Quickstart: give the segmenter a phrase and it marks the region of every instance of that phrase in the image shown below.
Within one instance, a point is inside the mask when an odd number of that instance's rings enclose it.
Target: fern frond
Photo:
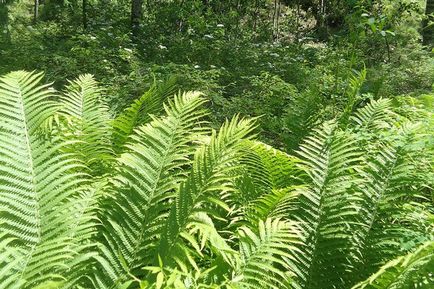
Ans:
[[[323,116],[324,112],[323,113],[324,108],[327,104],[321,93],[318,89],[314,88],[313,90],[308,90],[297,97],[287,111],[285,119],[285,123],[290,132],[290,134],[286,141],[289,149],[293,150],[297,149],[301,141],[311,133]]]
[[[70,81],[65,91],[61,96],[60,100],[63,105],[61,113],[67,116],[70,120],[68,132],[70,134],[69,139],[77,140],[79,143],[74,147],[74,151],[81,152],[84,162],[89,166],[97,170],[102,170],[102,165],[112,158],[113,153],[111,148],[109,122],[110,118],[107,106],[102,101],[102,92],[97,83],[91,75],[87,74],[79,76],[76,80]]]
[[[280,150],[274,148],[266,144],[258,142],[255,142],[253,149],[255,153],[259,156],[269,178],[269,182],[271,183],[271,187],[275,189],[282,189],[290,186],[297,185],[303,183],[304,173],[299,167],[299,159],[284,152]]]
[[[298,159],[261,142],[254,141],[254,142],[247,143],[243,158],[241,160],[241,176],[237,178],[235,184],[237,189],[236,193],[228,195],[227,201],[234,207],[233,214],[243,215],[245,210],[250,211],[249,207],[254,207],[257,201],[270,194],[271,199],[274,192],[302,183],[305,177],[304,173],[298,166]],[[241,216],[237,217],[232,215],[233,222],[236,222],[238,218],[244,218]],[[264,215],[258,219],[267,219]]]
[[[364,214],[360,221],[363,225],[356,231],[354,242],[359,249],[360,255],[355,258],[354,264],[356,269],[351,274],[351,278],[356,281],[360,281],[373,272],[386,261],[397,256],[403,250],[404,242],[407,251],[425,241],[430,236],[433,229],[426,205],[427,201],[421,198],[421,191],[428,183],[425,170],[417,168],[425,157],[418,152],[419,148],[412,145],[420,138],[412,136],[415,132],[412,128],[402,124],[400,129],[394,128],[384,133],[377,130],[372,131],[370,135],[365,132],[363,142],[367,141],[372,144],[366,149],[367,153],[364,158],[366,165],[359,173],[366,181],[362,187],[366,197],[363,202]],[[376,142],[379,137],[382,141]]]
[[[392,104],[390,99],[380,99],[378,100],[373,100],[365,106],[357,110],[351,119],[357,126],[357,128],[366,130],[367,131],[375,131],[381,129],[388,129],[391,125],[390,123],[393,118],[393,113],[391,109]]]
[[[189,254],[182,240],[181,236],[185,231],[193,215],[204,209],[202,206],[204,201],[209,201],[213,194],[219,195],[230,189],[230,185],[234,177],[232,173],[241,156],[243,144],[242,140],[247,138],[255,126],[251,120],[239,119],[236,117],[229,122],[226,122],[221,128],[218,134],[213,132],[210,142],[199,149],[195,154],[192,169],[187,179],[181,185],[176,195],[176,198],[167,218],[166,225],[162,231],[161,240],[159,244],[157,253],[166,264],[175,261],[181,266],[184,264],[184,260],[189,258]]]
[[[301,274],[299,283],[305,284],[306,288],[313,288],[335,286],[343,281],[339,276],[348,269],[347,254],[351,253],[351,240],[354,228],[358,225],[358,217],[362,195],[357,191],[357,187],[363,180],[354,171],[359,167],[361,159],[361,152],[357,145],[357,139],[350,135],[336,131],[334,125],[325,124],[322,128],[306,139],[299,152],[305,169],[310,178],[309,185],[300,191],[298,220],[305,236],[305,245],[300,249],[304,252],[298,255],[298,264]],[[342,283],[341,287],[346,287]]]
[[[175,93],[176,83],[175,79],[170,79],[163,84],[157,85],[155,81],[150,89],[137,99],[118,116],[112,121],[113,131],[113,137],[114,149],[117,154],[121,153],[123,145],[127,142],[129,137],[135,128],[152,120],[152,115],[157,115],[163,112],[163,104],[169,96]]]
[[[25,284],[22,288],[32,288],[49,280],[60,280],[81,247],[71,236],[69,230],[74,221],[75,208],[71,204],[79,195],[87,180],[84,167],[74,154],[62,152],[71,144],[58,139],[45,140],[40,132],[41,125],[58,109],[58,105],[52,101],[52,90],[48,90],[46,85],[38,86],[43,75],[20,71],[11,73],[0,79],[0,115],[2,120],[0,124],[0,222],[6,239],[14,238],[12,243],[22,256],[18,264],[0,276],[0,285],[12,275],[16,276],[15,284]]]
[[[3,232],[0,236],[0,288],[20,289],[25,283],[24,279],[18,282],[16,281],[20,279],[19,273],[20,263],[24,258],[23,253],[19,253],[19,249],[14,248],[13,244],[16,239],[9,237]]]
[[[196,137],[204,132],[202,117],[207,113],[201,107],[205,99],[198,93],[194,92],[176,95],[165,107],[167,116],[160,119],[156,118],[151,123],[141,126],[135,130],[130,142],[125,145],[126,151],[117,160],[119,169],[112,181],[114,188],[112,195],[103,202],[104,209],[100,218],[106,220],[103,231],[105,243],[101,250],[104,260],[100,261],[106,273],[112,280],[106,284],[119,281],[134,269],[150,262],[150,250],[149,246],[153,244],[155,235],[164,222],[163,217],[168,206],[168,201],[184,176],[181,169],[190,164],[189,158],[196,147],[192,143]]]
[[[346,89],[346,94],[347,98],[345,106],[343,110],[338,119],[339,124],[343,127],[347,126],[353,110],[355,106],[361,99],[360,95],[360,91],[364,82],[366,78],[367,71],[365,67],[360,71],[354,71],[349,80],[348,86]]]
[[[202,212],[198,212],[192,216],[190,221],[186,228],[187,234],[190,236],[195,236],[196,232],[198,234],[197,253],[202,254],[201,252],[209,242],[209,247],[217,257],[219,255],[228,266],[225,267],[234,267],[239,262],[238,258],[238,254],[230,245],[229,241],[222,237],[220,233],[218,232],[212,219],[206,213]],[[221,263],[218,263],[218,270],[222,270],[225,265]]]
[[[257,223],[258,220],[264,220],[270,218],[277,218],[285,220],[291,220],[294,216],[297,209],[297,198],[298,196],[297,187],[289,187],[282,189],[273,189],[270,193],[262,195],[261,197],[251,203],[246,211],[246,215],[245,218],[251,223]]]
[[[426,288],[425,289],[431,288],[434,283],[433,269],[434,267],[434,241],[430,241],[418,247],[416,251],[390,261],[381,267],[378,271],[366,280],[351,288],[354,289],[361,289],[365,288],[380,289],[386,288],[395,289]]]
[[[248,227],[241,227],[239,231],[240,241],[240,253],[241,261],[240,266],[235,272],[234,280],[240,280],[232,282],[242,288],[274,288],[278,289],[285,288],[291,288],[291,279],[294,275],[284,258],[294,260],[293,252],[297,250],[297,245],[299,245],[301,236],[299,229],[295,223],[270,218],[264,221],[259,221],[257,229],[253,230]]]

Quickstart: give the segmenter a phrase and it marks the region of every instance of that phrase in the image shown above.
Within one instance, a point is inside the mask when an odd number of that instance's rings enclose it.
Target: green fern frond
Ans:
[[[277,218],[285,220],[291,220],[294,216],[297,209],[297,198],[298,196],[297,187],[288,187],[283,189],[273,189],[270,193],[262,195],[261,197],[251,203],[249,207],[246,211],[246,215],[245,218],[251,223],[257,223],[258,220],[264,220],[270,218]]]
[[[244,211],[249,208],[252,202],[255,202],[262,197],[282,189],[302,183],[305,176],[304,172],[299,168],[298,164],[299,160],[295,157],[289,155],[279,150],[273,148],[261,142],[254,141],[246,144],[244,155],[241,161],[241,168],[240,177],[236,179],[235,185],[237,189],[237,192],[228,196],[227,202],[238,208],[238,211],[234,210],[232,218],[235,223],[242,216],[236,217],[236,214],[240,215],[244,214]],[[258,219],[266,219],[265,216]]]
[[[412,136],[417,128],[404,125],[400,129],[394,128],[384,133],[377,130],[372,131],[371,136],[365,133],[363,137],[363,144],[366,140],[372,144],[366,148],[367,153],[364,158],[366,165],[359,173],[367,181],[361,186],[365,195],[363,216],[360,220],[361,226],[356,232],[354,242],[359,248],[360,253],[354,263],[356,269],[351,274],[354,280],[359,281],[375,271],[385,261],[395,257],[401,252],[405,252],[429,238],[433,229],[426,206],[427,200],[422,198],[421,191],[429,181],[426,177],[425,169],[418,168],[421,162],[423,162],[424,156],[418,152],[419,148],[412,145],[420,138]],[[374,141],[378,138],[382,141]],[[405,243],[406,250],[403,249]]]
[[[173,77],[164,83],[159,85],[154,80],[154,83],[148,91],[144,93],[141,97],[137,99],[118,116],[112,121],[113,131],[113,137],[114,149],[117,154],[121,153],[123,145],[127,142],[129,137],[135,128],[152,120],[152,115],[159,115],[163,110],[163,104],[169,96],[175,93],[176,86],[176,82]]]
[[[291,288],[291,279],[294,275],[284,258],[294,260],[293,252],[298,250],[296,246],[300,244],[301,235],[299,229],[295,223],[271,218],[264,221],[259,221],[258,227],[253,230],[247,227],[241,227],[239,231],[240,245],[240,254],[241,260],[239,268],[236,269],[233,283],[242,288],[274,288],[278,289],[285,288]]]
[[[285,123],[290,132],[290,134],[286,141],[287,144],[290,150],[296,150],[302,140],[309,135],[323,117],[324,113],[324,108],[327,104],[326,101],[319,90],[315,88],[311,90],[308,90],[300,94],[299,97],[295,98],[293,102],[287,111],[285,118]]]
[[[361,100],[360,91],[364,82],[365,82],[367,72],[365,67],[360,72],[354,70],[349,80],[346,90],[346,94],[347,98],[345,106],[342,112],[339,117],[338,121],[341,127],[347,126],[353,110],[356,104]]]
[[[66,116],[69,120],[69,127],[67,131],[68,139],[77,140],[78,142],[74,148],[74,151],[81,152],[83,159],[88,166],[97,170],[102,170],[102,165],[112,158],[113,153],[111,148],[109,122],[110,118],[108,108],[102,101],[102,92],[97,83],[91,75],[87,74],[78,77],[76,80],[70,81],[63,95],[61,95],[60,100],[63,105],[60,113]]]
[[[234,178],[232,173],[236,166],[236,162],[240,160],[243,144],[242,140],[248,138],[255,126],[251,120],[240,119],[236,117],[230,121],[227,121],[221,128],[218,134],[214,131],[209,144],[202,146],[195,154],[192,169],[187,179],[180,186],[161,235],[161,240],[159,244],[157,253],[166,264],[175,261],[182,267],[185,259],[189,259],[189,253],[182,241],[181,235],[184,233],[193,216],[197,213],[204,209],[203,202],[208,201],[216,193],[215,197],[231,189],[231,184]]]
[[[19,272],[20,262],[24,259],[23,253],[19,253],[19,249],[14,248],[13,244],[16,239],[7,236],[7,234],[3,233],[0,236],[0,288],[4,289],[9,288],[14,289],[18,289],[22,287],[26,282],[23,280],[17,282],[20,278]]]
[[[155,236],[164,223],[164,214],[168,207],[168,201],[184,176],[181,169],[189,165],[191,156],[196,147],[192,143],[197,136],[203,134],[204,130],[202,117],[207,113],[201,107],[204,102],[204,98],[199,93],[192,92],[178,95],[165,106],[167,117],[154,119],[151,123],[138,127],[131,137],[130,142],[125,145],[126,152],[117,159],[119,169],[112,181],[114,187],[112,195],[104,201],[104,210],[101,217],[106,219],[103,235],[105,242],[102,252],[104,259],[101,264],[113,281],[120,280],[137,267],[152,262],[149,247],[153,245]]]
[[[54,98],[51,90],[47,90],[47,85],[38,86],[43,75],[19,71],[0,78],[0,114],[2,121],[0,125],[0,220],[5,237],[15,239],[11,244],[22,254],[19,264],[0,276],[0,284],[7,282],[11,275],[17,276],[15,284],[25,284],[22,288],[32,288],[49,280],[60,280],[71,262],[76,256],[81,247],[71,235],[69,230],[74,221],[75,208],[71,204],[78,198],[89,177],[82,172],[86,170],[74,154],[61,152],[71,144],[55,138],[50,141],[45,140],[40,130],[43,123],[58,109],[58,105],[50,99]]]
[[[265,168],[270,179],[271,187],[275,189],[282,189],[291,186],[303,183],[304,174],[303,170],[300,170],[299,165],[299,159],[284,152],[280,150],[274,148],[266,144],[258,142],[255,142],[255,146],[253,148],[254,152],[259,156]]]
[[[385,264],[374,274],[366,280],[351,288],[354,289],[361,289],[365,288],[380,289],[386,288],[395,289],[407,289],[416,288],[427,289],[431,288],[434,283],[434,277],[433,273],[434,263],[434,241],[430,241],[418,247],[416,251],[397,258]]]
[[[352,121],[356,124],[358,129],[363,129],[367,131],[375,131],[381,129],[385,129],[390,128],[391,124],[390,123],[394,114],[391,109],[392,104],[390,99],[381,99],[377,100],[373,100],[365,106],[357,110],[351,118]]]
[[[344,281],[339,276],[348,269],[347,254],[351,253],[351,240],[354,228],[358,225],[358,217],[362,195],[358,193],[357,186],[363,181],[355,172],[360,165],[361,157],[361,152],[357,145],[357,139],[350,135],[336,130],[334,125],[325,124],[322,128],[306,139],[299,152],[302,160],[302,164],[310,178],[309,185],[300,191],[298,220],[305,236],[305,245],[300,249],[304,252],[298,255],[299,272],[303,272],[298,283],[304,284],[305,288],[328,288]],[[329,274],[332,270],[335,274]]]
[[[191,236],[195,236],[195,234],[198,234],[197,251],[196,253],[201,254],[201,251],[209,244],[209,248],[213,251],[216,256],[221,256],[224,262],[229,266],[226,267],[234,267],[239,262],[238,257],[238,252],[234,251],[231,247],[229,241],[223,238],[216,228],[213,219],[203,212],[198,212],[192,216],[190,221],[186,229],[187,233]],[[218,270],[222,270],[225,265],[221,263],[218,263]]]

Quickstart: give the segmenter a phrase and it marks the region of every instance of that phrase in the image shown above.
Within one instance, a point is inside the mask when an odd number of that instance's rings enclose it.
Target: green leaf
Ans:
[[[164,280],[164,276],[163,272],[159,272],[157,275],[156,280],[156,289],[158,289],[162,288]]]

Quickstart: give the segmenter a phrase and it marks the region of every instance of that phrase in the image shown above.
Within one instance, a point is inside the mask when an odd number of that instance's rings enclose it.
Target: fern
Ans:
[[[104,218],[109,218],[105,224],[104,239],[106,244],[103,248],[104,262],[110,264],[105,266],[114,281],[118,280],[134,269],[135,264],[149,256],[146,250],[148,240],[152,239],[160,223],[154,223],[167,206],[165,202],[169,198],[179,182],[184,178],[180,169],[189,163],[188,157],[194,148],[188,144],[204,130],[199,125],[205,112],[199,108],[204,99],[197,93],[189,93],[177,96],[166,108],[167,116],[161,119],[156,119],[149,124],[139,127],[131,138],[133,142],[125,146],[127,151],[118,158],[117,162],[120,166],[119,172],[111,179],[115,189],[112,194],[104,203],[107,208],[104,212]]]
[[[285,199],[289,200],[284,195],[291,195],[289,187],[293,187],[302,183],[303,175],[303,171],[298,168],[298,159],[260,142],[254,142],[247,145],[242,159],[241,160],[240,177],[236,179],[235,185],[237,189],[237,193],[229,195],[226,201],[233,207],[237,207],[239,210],[234,210],[231,216],[234,224],[239,220],[243,219],[243,214],[247,214],[255,219],[266,219],[265,210],[273,211],[276,208],[266,208],[272,203],[283,201],[279,206],[285,203]],[[255,208],[257,203],[259,206],[261,202],[264,206],[258,210],[264,211],[264,214],[256,215],[260,212]]]
[[[416,288],[431,288],[434,281],[434,278],[432,270],[434,267],[434,241],[430,241],[420,246],[415,252],[410,253],[405,256],[401,256],[387,263],[380,268],[380,270],[366,280],[353,287],[353,289],[357,289],[370,288],[374,289],[387,288],[393,289]]]
[[[376,131],[376,130],[390,127],[389,121],[393,115],[391,108],[391,101],[388,99],[381,99],[377,100],[372,101],[362,108],[356,111],[356,112],[351,118],[353,122],[357,124],[357,129],[363,129],[367,131]]]
[[[81,75],[77,80],[70,81],[64,93],[60,98],[62,105],[60,113],[66,116],[69,121],[68,138],[79,142],[71,149],[77,152],[81,152],[83,161],[90,167],[92,167],[96,170],[104,170],[103,165],[111,159],[113,154],[110,142],[109,118],[108,107],[102,101],[102,91],[91,75]]]
[[[357,276],[359,280],[364,278],[387,260],[396,256],[400,252],[404,242],[410,242],[414,244],[404,250],[408,250],[426,240],[432,227],[429,214],[425,214],[426,210],[426,200],[420,197],[420,189],[428,183],[424,173],[416,169],[416,163],[409,155],[415,158],[421,157],[418,152],[412,151],[411,147],[412,139],[407,137],[407,133],[396,129],[392,137],[380,137],[381,141],[377,146],[371,145],[365,161],[368,165],[361,173],[365,180],[364,191],[369,197],[365,199],[364,218],[359,221],[365,225],[359,228],[355,241],[361,249],[357,266],[358,270],[352,273],[353,278]],[[381,136],[378,129],[374,138]],[[363,142],[367,139],[365,134]],[[413,212],[408,213],[409,209]]]
[[[294,259],[291,253],[297,250],[296,246],[300,241],[300,232],[295,224],[277,219],[266,219],[266,221],[259,221],[258,228],[254,231],[247,227],[243,227],[239,229],[240,241],[240,248],[241,262],[239,268],[236,269],[234,279],[240,281],[234,281],[235,284],[240,284],[242,288],[291,288],[290,280],[293,275],[290,268],[283,258]]]
[[[113,131],[113,136],[114,148],[117,153],[121,153],[123,145],[127,142],[129,137],[133,132],[134,128],[142,124],[144,124],[150,121],[152,115],[158,115],[161,111],[164,103],[168,97],[170,95],[174,93],[176,85],[175,79],[169,79],[168,81],[159,86],[154,82],[150,89],[137,99],[118,116],[112,121]]]
[[[325,288],[329,286],[335,286],[341,282],[338,276],[347,270],[346,255],[350,253],[352,229],[356,226],[359,209],[358,204],[361,198],[356,189],[361,180],[354,172],[359,165],[361,153],[356,144],[354,137],[334,130],[334,126],[326,124],[321,131],[317,130],[315,134],[307,138],[301,147],[299,153],[302,158],[305,169],[310,178],[310,184],[301,193],[299,208],[301,212],[296,215],[305,233],[306,240],[299,258],[302,274],[299,282],[308,288],[316,288],[321,285]],[[336,273],[330,274],[331,269]]]
[[[246,212],[246,218],[252,223],[258,223],[254,220],[264,220],[270,218],[291,219],[295,213],[297,209],[297,198],[298,196],[297,187],[288,187],[284,189],[275,189],[268,193],[263,195],[251,203],[249,207]]]
[[[217,135],[214,131],[209,144],[204,146],[195,153],[193,165],[191,172],[186,180],[181,184],[168,216],[166,225],[162,231],[157,253],[161,257],[163,261],[176,261],[181,267],[184,263],[183,258],[189,258],[182,240],[182,236],[187,237],[189,235],[183,235],[192,215],[200,211],[202,203],[208,200],[213,193],[229,190],[232,177],[230,173],[234,168],[230,164],[240,158],[242,139],[247,137],[254,127],[253,123],[248,120],[239,120],[235,118],[230,122],[226,122]]]
[[[31,288],[37,284],[52,280],[60,280],[65,270],[80,249],[80,244],[74,240],[69,229],[75,220],[73,202],[80,197],[80,191],[86,183],[87,176],[80,172],[83,167],[74,154],[62,153],[62,149],[69,144],[55,138],[49,142],[45,141],[38,132],[43,122],[58,109],[58,105],[50,100],[53,96],[51,91],[44,89],[48,86],[38,86],[43,74],[15,72],[2,77],[0,81],[0,114],[3,120],[0,125],[0,213],[3,231],[20,254],[16,266],[5,266],[10,269],[0,276],[1,288],[9,288],[10,276],[14,275],[18,278],[14,282],[24,288]]]
[[[314,119],[306,125],[311,133],[299,144],[299,140],[307,131],[295,137],[298,150],[294,156],[252,140],[256,121],[234,117],[215,132],[206,121],[205,99],[197,92],[180,93],[169,99],[174,86],[155,86],[113,121],[103,101],[103,93],[91,75],[84,75],[71,82],[60,96],[47,85],[39,85],[43,74],[14,72],[0,78],[0,280],[0,288],[240,288],[429,288],[432,278],[429,271],[433,264],[432,144],[429,139],[431,123],[416,115],[395,108],[390,100],[373,101],[350,116],[354,103],[345,110],[344,121],[331,121],[313,130]]]

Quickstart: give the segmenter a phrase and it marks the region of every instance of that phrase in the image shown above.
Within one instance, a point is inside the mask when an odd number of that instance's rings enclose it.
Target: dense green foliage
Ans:
[[[385,283],[396,288],[410,288],[400,284],[413,284],[411,288],[428,288],[434,280],[431,272],[434,235],[432,185],[433,137],[425,137],[433,130],[432,111],[423,101],[432,101],[432,95],[422,99],[400,98],[398,107],[388,99],[374,100],[349,115],[322,124],[303,140],[298,151],[291,156],[254,140],[255,121],[237,117],[225,122],[218,131],[211,129],[206,119],[207,111],[203,108],[205,99],[197,92],[183,93],[167,98],[167,86],[153,88],[114,119],[110,118],[101,90],[91,76],[84,75],[71,82],[61,94],[44,85],[40,86],[41,75],[19,71],[5,75],[0,81],[1,220],[2,224],[0,288],[333,288],[370,287]],[[399,274],[412,269],[418,274]]]
[[[187,289],[198,288],[247,289],[289,288],[302,289],[432,289],[434,285],[434,37],[434,0],[93,0],[0,0],[0,289],[45,289],[64,288],[87,289]]]

